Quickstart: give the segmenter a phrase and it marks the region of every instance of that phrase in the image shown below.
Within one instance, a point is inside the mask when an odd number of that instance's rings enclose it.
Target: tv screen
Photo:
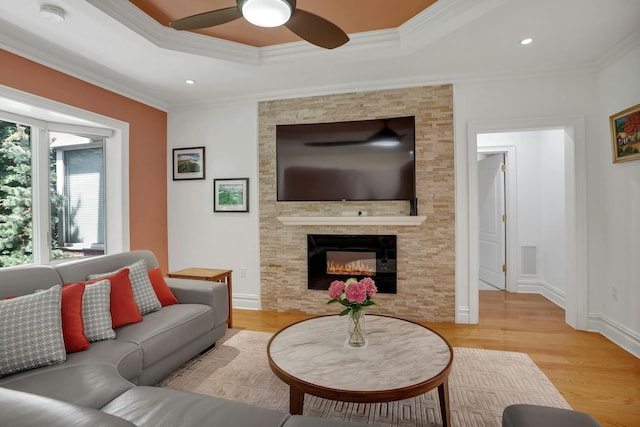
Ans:
[[[277,184],[277,201],[343,201],[410,200],[415,199],[415,117],[400,117],[396,118],[341,122],[310,124],[276,125]]]

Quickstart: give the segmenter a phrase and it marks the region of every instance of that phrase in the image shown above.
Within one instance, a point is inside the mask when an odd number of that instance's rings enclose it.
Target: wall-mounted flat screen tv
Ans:
[[[411,200],[415,199],[415,116],[394,118],[328,123],[276,125],[277,184],[277,201],[344,201]]]

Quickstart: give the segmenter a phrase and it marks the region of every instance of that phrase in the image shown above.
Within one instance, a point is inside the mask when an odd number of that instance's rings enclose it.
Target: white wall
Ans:
[[[559,298],[564,300],[566,284],[565,238],[566,234],[565,225],[565,158],[564,129],[542,131],[538,134],[541,153],[540,174],[541,202],[540,216],[541,246],[540,262],[541,266],[540,272],[545,292],[550,292]],[[561,302],[556,298],[551,297],[557,303]],[[564,302],[559,303],[564,307]]]
[[[640,102],[640,45],[602,71],[599,76],[598,144],[593,146],[589,154],[590,173],[593,178],[590,182],[590,210],[598,220],[591,233],[589,261],[590,293],[590,328],[611,337],[636,354],[640,353],[640,160],[613,164],[612,158],[608,117]],[[612,294],[617,290],[617,298]]]
[[[168,116],[168,217],[169,267],[171,271],[191,267],[228,268],[233,270],[233,307],[259,308],[260,287],[259,274],[259,242],[257,182],[258,159],[257,136],[257,104],[248,103],[171,112]],[[213,178],[240,178],[249,177],[249,213],[213,213]],[[206,180],[172,181],[172,148],[205,146]]]
[[[517,230],[516,247],[506,249],[515,251],[517,263],[508,267],[517,269],[518,291],[539,293],[547,296],[553,301],[564,307],[565,285],[565,270],[564,187],[564,132],[560,129],[552,130],[491,133],[478,135],[477,147],[515,147],[516,161],[512,167],[516,168],[516,183],[507,183],[516,186],[516,212],[512,215],[517,215]],[[521,246],[535,246],[538,252],[537,275],[522,275],[520,250]]]

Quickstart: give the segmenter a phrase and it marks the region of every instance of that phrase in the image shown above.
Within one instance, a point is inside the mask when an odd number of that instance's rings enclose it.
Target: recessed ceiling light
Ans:
[[[185,83],[189,85],[192,85],[196,83],[196,81],[191,79],[187,79],[186,81],[185,79]]]
[[[533,41],[533,39],[531,38],[525,38],[520,41],[521,46],[522,45],[528,45],[532,43]]]
[[[66,16],[65,10],[60,7],[53,5],[45,4],[40,7],[40,16],[49,21],[54,22],[63,22],[65,19],[65,14]]]

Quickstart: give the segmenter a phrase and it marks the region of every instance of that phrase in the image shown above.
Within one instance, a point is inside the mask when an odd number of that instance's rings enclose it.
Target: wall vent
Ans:
[[[537,246],[521,246],[521,274],[530,275],[537,275]]]

